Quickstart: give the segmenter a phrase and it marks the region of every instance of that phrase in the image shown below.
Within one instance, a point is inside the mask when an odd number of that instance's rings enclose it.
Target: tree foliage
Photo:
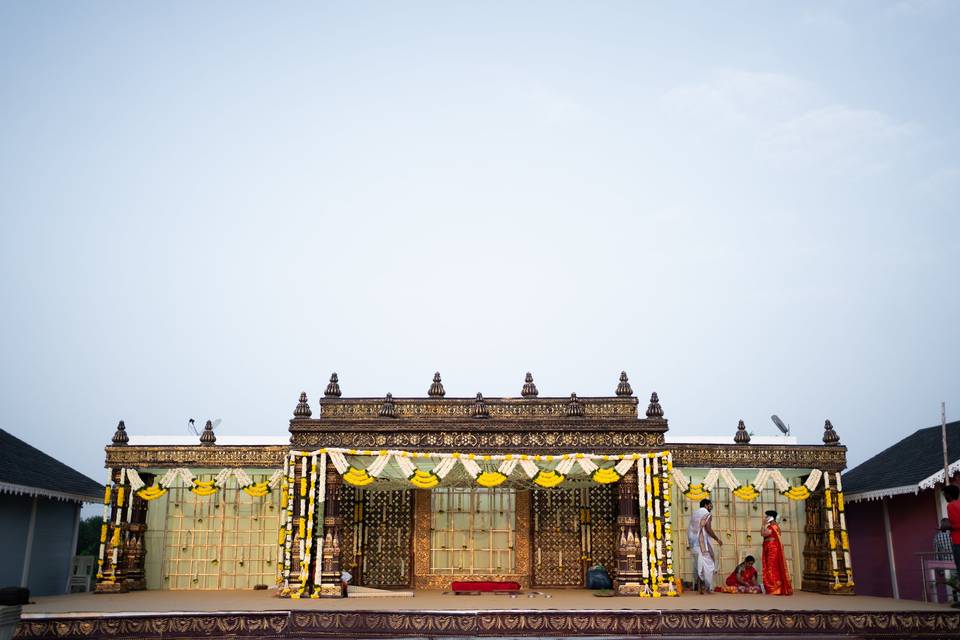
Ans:
[[[94,516],[80,520],[77,542],[77,555],[93,556],[97,556],[99,551],[101,528],[103,521],[102,516]]]

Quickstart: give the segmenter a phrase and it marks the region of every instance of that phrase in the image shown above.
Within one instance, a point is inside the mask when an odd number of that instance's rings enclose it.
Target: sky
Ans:
[[[624,369],[642,403],[657,390],[674,435],[732,435],[741,417],[757,436],[777,433],[769,415],[779,414],[803,443],[818,443],[830,418],[854,466],[917,429],[939,423],[942,400],[949,420],[960,419],[960,250],[959,3],[946,1],[726,2],[151,3],[6,1],[0,11],[0,427],[102,482],[104,448],[122,418],[130,434],[186,434],[187,419],[223,418],[218,433],[283,435],[301,390],[316,400],[334,370],[346,396],[425,396],[434,371],[441,371],[448,396],[519,396],[525,371],[532,371],[542,396],[611,395]]]

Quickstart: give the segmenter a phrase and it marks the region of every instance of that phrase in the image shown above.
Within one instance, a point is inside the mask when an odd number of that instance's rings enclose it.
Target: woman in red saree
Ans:
[[[762,556],[762,574],[765,593],[773,595],[792,595],[793,591],[790,580],[781,539],[781,530],[776,521],[778,515],[776,511],[765,511],[766,520],[761,532],[763,537]]]
[[[756,560],[752,555],[748,555],[734,570],[727,578],[724,585],[716,587],[715,591],[727,593],[762,593],[761,588],[757,583],[758,573],[754,565]]]

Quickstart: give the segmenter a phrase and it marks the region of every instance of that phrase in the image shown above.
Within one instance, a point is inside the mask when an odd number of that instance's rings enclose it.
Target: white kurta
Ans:
[[[713,591],[713,575],[715,571],[715,562],[712,541],[706,531],[706,527],[712,517],[712,513],[704,507],[699,507],[691,516],[688,528],[688,543],[694,556],[696,572],[706,589]]]

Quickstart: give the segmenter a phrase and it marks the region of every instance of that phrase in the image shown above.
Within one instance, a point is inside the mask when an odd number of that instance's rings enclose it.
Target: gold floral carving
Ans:
[[[497,431],[490,429],[462,430],[441,430],[435,425],[419,430],[401,430],[377,431],[366,428],[306,430],[294,430],[292,437],[293,446],[299,448],[341,447],[356,449],[372,449],[393,448],[432,451],[466,451],[480,453],[502,453],[504,449],[520,452],[538,453],[549,447],[554,453],[575,452],[618,453],[663,447],[663,433],[632,430],[617,431],[613,428],[602,430],[588,430],[583,428],[508,430]],[[292,429],[299,429],[300,425],[294,424]]]
[[[411,432],[395,430],[378,432],[356,429],[347,430],[294,432],[291,446],[298,448],[343,447],[361,449],[404,448],[431,451],[448,451],[463,450],[480,453],[500,453],[504,450],[535,453],[548,448],[556,453],[571,452],[621,453],[627,451],[667,448],[673,453],[674,465],[679,467],[782,468],[813,468],[838,472],[846,467],[846,448],[842,446],[734,445],[663,444],[663,432],[618,431],[612,428],[604,431],[580,430],[531,430],[508,432],[472,431],[427,431]],[[279,468],[290,446],[181,446],[106,446],[106,466],[136,468],[175,467],[212,467]]]
[[[106,446],[106,467],[144,468],[157,467],[220,467],[243,468],[282,468],[284,457],[291,447],[280,445],[227,446],[223,445],[203,446],[198,444],[194,446]]]
[[[703,611],[677,610],[501,611],[430,611],[311,610],[299,609],[291,611],[208,613],[127,613],[105,616],[66,614],[20,621],[15,638],[56,638],[62,640],[122,638],[195,638],[228,637],[242,639],[401,637],[448,637],[505,636],[516,637],[597,636],[683,636],[716,635],[741,637],[757,635],[787,638],[820,637],[881,637],[891,640],[918,638],[953,638],[960,634],[960,616],[947,610],[881,611],[791,611],[773,610]]]
[[[672,444],[665,447],[672,452],[674,467],[689,467],[768,468],[772,467],[818,469],[829,471],[839,471],[846,467],[846,448],[841,446],[755,445],[718,445]]]
[[[486,402],[490,419],[522,420],[527,419],[567,419],[566,412],[569,398],[518,399],[514,398],[487,398]],[[454,399],[394,398],[396,419],[471,419],[474,399]],[[379,419],[379,412],[382,405],[382,399],[321,400],[320,419],[359,420]],[[580,398],[585,419],[612,419],[637,418],[638,399],[633,397],[625,398]]]

